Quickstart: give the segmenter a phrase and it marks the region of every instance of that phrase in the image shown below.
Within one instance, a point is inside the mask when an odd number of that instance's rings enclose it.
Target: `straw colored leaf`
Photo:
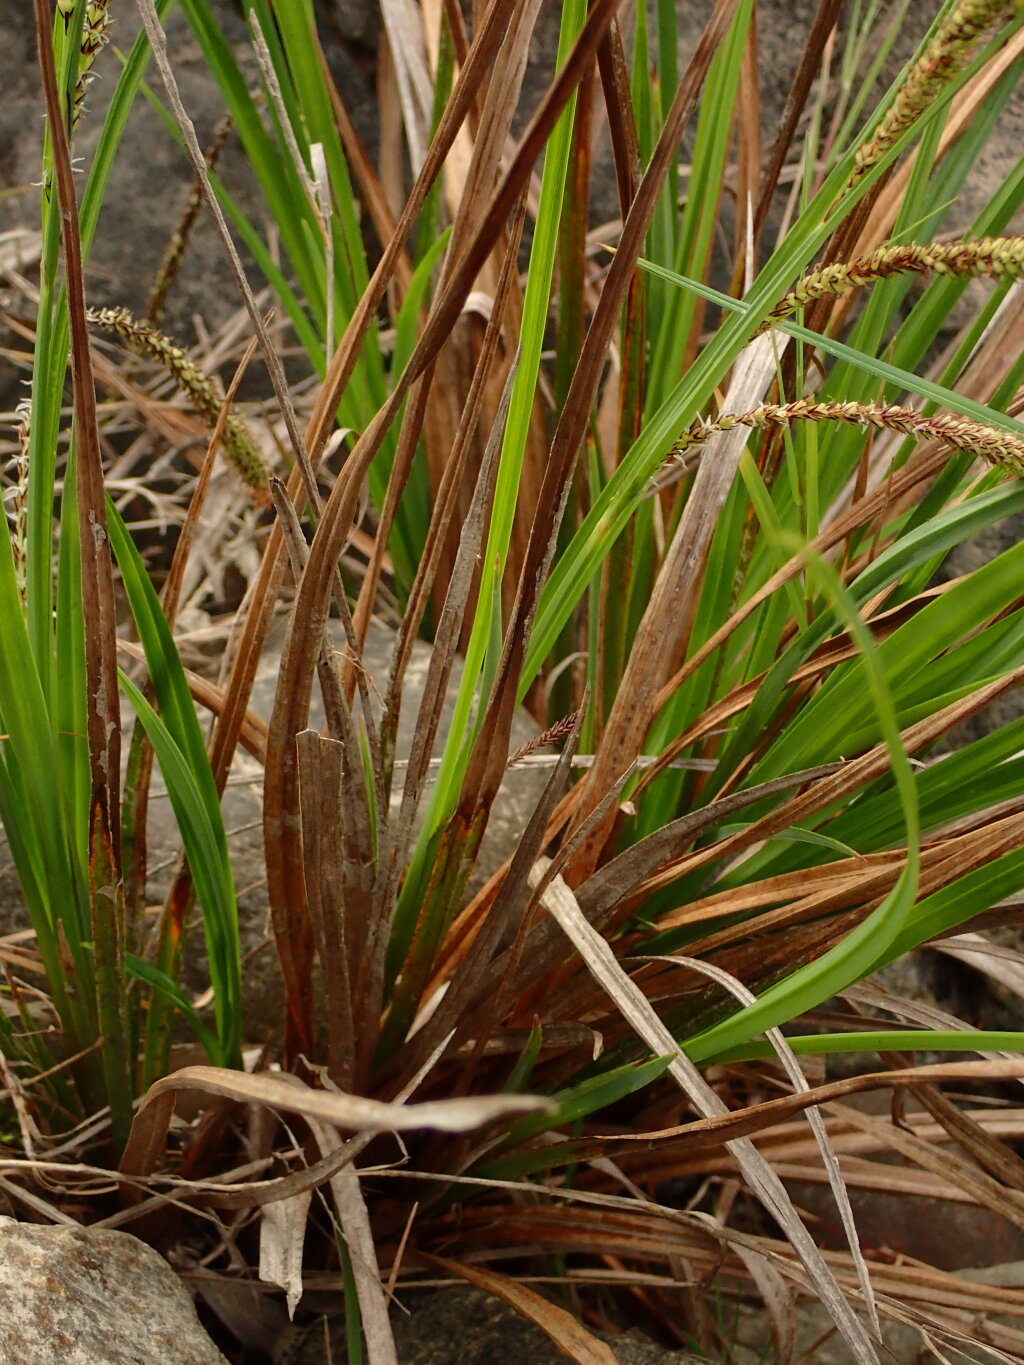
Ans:
[[[539,1097],[517,1096],[468,1097],[404,1105],[297,1086],[291,1077],[249,1073],[199,1066],[182,1068],[154,1084],[137,1111],[124,1161],[125,1171],[151,1170],[151,1161],[161,1147],[179,1093],[191,1091],[299,1114],[343,1129],[361,1132],[401,1132],[429,1128],[451,1133],[462,1132],[508,1116],[554,1108],[551,1101]]]
[[[694,1105],[706,1115],[722,1114],[726,1107],[681,1050],[647,1000],[616,959],[606,941],[587,922],[565,882],[558,877],[544,896],[544,905],[583,957],[588,969],[653,1052],[673,1055],[668,1072]],[[784,1229],[829,1312],[857,1360],[867,1365],[877,1365],[878,1357],[874,1347],[797,1214],[778,1177],[746,1138],[732,1141],[731,1150],[752,1188]]]
[[[289,1317],[293,1318],[303,1293],[302,1276],[303,1252],[305,1242],[308,1213],[312,1192],[306,1192],[270,1203],[263,1208],[260,1221],[260,1244],[259,1279],[284,1288]]]
[[[332,1195],[351,1264],[359,1307],[360,1323],[366,1343],[369,1360],[382,1365],[399,1365],[388,1311],[388,1297],[381,1280],[373,1234],[357,1171],[347,1163],[330,1180]],[[337,1148],[340,1141],[336,1132],[318,1120],[311,1120],[311,1127],[323,1157],[328,1158]]]
[[[588,1331],[566,1310],[552,1303],[527,1286],[506,1276],[484,1268],[421,1253],[422,1259],[442,1272],[456,1276],[506,1303],[523,1317],[539,1326],[566,1356],[580,1365],[615,1365],[617,1358],[611,1347]]]

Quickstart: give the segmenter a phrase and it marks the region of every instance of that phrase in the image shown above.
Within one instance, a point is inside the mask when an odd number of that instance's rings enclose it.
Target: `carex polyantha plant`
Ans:
[[[461,1138],[410,1137],[396,1196],[366,1199],[381,1261],[411,1282],[421,1267],[545,1251],[644,1277],[645,1306],[671,1331],[682,1264],[742,1287],[758,1254],[826,1303],[859,1362],[878,1354],[793,1207],[772,1157],[773,1125],[846,1092],[807,1088],[793,1055],[847,1051],[1018,1052],[1022,1035],[986,1032],[858,985],[884,965],[1007,904],[1024,886],[1024,720],[1012,719],[940,758],[935,746],[1024,678],[1024,546],[938,587],[933,574],[950,550],[1024,508],[1018,282],[1022,239],[1006,235],[1024,196],[1020,163],[950,242],[950,211],[1019,75],[1022,24],[1016,6],[950,2],[860,132],[842,130],[875,99],[874,73],[834,67],[830,10],[808,38],[777,133],[744,93],[759,61],[752,0],[722,0],[680,64],[676,5],[639,6],[628,34],[614,0],[562,4],[557,70],[510,154],[506,145],[540,4],[492,0],[467,28],[457,8],[423,9],[424,32],[408,39],[383,11],[392,61],[381,80],[404,122],[384,121],[379,172],[366,154],[319,52],[312,3],[245,5],[274,78],[252,93],[207,0],[179,0],[273,219],[273,248],[210,171],[180,107],[150,0],[141,3],[168,96],[210,214],[227,214],[278,297],[317,392],[278,395],[296,435],[220,688],[192,686],[216,711],[207,753],[169,629],[125,527],[110,530],[150,677],[124,681],[171,791],[187,851],[164,921],[183,933],[194,883],[215,976],[213,1021],[185,995],[137,938],[107,970],[160,1017],[177,1010],[224,1072],[179,1081],[236,1099],[278,1102],[289,1087],[238,1076],[240,981],[230,866],[218,803],[241,732],[264,759],[264,840],[269,908],[286,1001],[277,1057],[306,1081],[363,1098],[541,1095],[548,1107]],[[71,554],[49,566],[55,443],[67,345],[56,280],[57,210],[48,219],[30,457],[24,655],[40,678],[38,724],[67,764],[57,843],[82,904],[84,753],[82,672],[53,666],[81,649]],[[956,1162],[917,1124],[920,1187],[1015,1211],[1006,1180],[1018,1109],[960,1109],[924,1081],[993,1082],[1022,1070],[1013,1059],[871,1074],[863,1088],[913,1085],[941,1131],[971,1134]],[[507,802],[513,715],[524,705],[552,753],[548,779],[502,866],[480,865],[485,829]],[[84,925],[55,927],[56,887],[36,885],[41,858],[15,826],[12,842],[64,1032],[83,1047],[101,1031],[62,997],[65,941],[88,962]],[[802,1160],[830,1186],[852,1245],[843,1263],[875,1322],[870,1274],[853,1246],[847,1194],[825,1152],[850,1140],[844,1118],[811,1114]],[[243,429],[153,328],[105,313],[129,342],[161,355],[230,454]],[[595,131],[606,124],[620,209],[611,264],[589,234]],[[245,711],[277,603],[289,618],[273,710],[265,731]],[[165,1080],[127,1150],[133,1180],[160,1164],[174,1080]],[[369,680],[362,650],[384,594],[401,612],[389,676]],[[331,1245],[309,1251],[349,1275],[348,1309],[387,1337],[372,1285]],[[928,1327],[949,1342],[972,1328],[943,1287],[937,1277]],[[869,1185],[899,1133],[877,1124],[847,1183]],[[736,1180],[771,1214],[756,1236],[736,1229],[729,1192]],[[196,1170],[238,1155],[211,1118],[189,1152]],[[992,284],[936,358],[935,335],[979,276]],[[694,1215],[657,1201],[677,1175],[710,1182]],[[145,1036],[146,1077],[167,1063],[170,1035],[133,1018],[126,1036]],[[417,634],[433,647],[421,692],[404,681]],[[80,221],[87,248],[106,172],[93,170]],[[856,9],[840,41],[862,51],[876,14]],[[1003,1353],[1024,1359],[1024,1335],[996,1322],[985,1327]],[[139,82],[147,44],[141,38],[118,90]],[[51,1104],[96,1102],[79,1078]],[[367,1119],[358,1150],[389,1160]],[[324,732],[308,724],[315,681],[324,701]],[[336,1191],[346,1239],[362,1216]],[[281,1160],[300,1165],[305,1148],[278,1135]],[[76,75],[57,26],[58,80]],[[410,747],[398,750],[401,711],[415,712]],[[5,825],[21,794],[0,784]],[[329,182],[333,213],[307,186]],[[406,156],[414,183],[394,197]]]

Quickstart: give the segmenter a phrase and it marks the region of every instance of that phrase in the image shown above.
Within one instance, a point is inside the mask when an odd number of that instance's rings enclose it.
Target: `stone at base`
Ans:
[[[228,1365],[200,1325],[191,1298],[172,1268],[153,1250],[126,1233],[102,1229],[38,1226],[0,1217],[0,1365],[137,1365],[148,1361],[164,1365]]]

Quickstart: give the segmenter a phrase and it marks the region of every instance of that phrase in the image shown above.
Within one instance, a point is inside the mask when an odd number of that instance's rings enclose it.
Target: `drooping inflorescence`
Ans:
[[[155,276],[146,307],[146,321],[157,326],[162,318],[168,294],[180,271],[182,260],[203,203],[203,187],[197,176],[193,182],[179,222],[170,236],[164,256]],[[231,128],[231,116],[226,114],[218,123],[211,143],[205,154],[206,168],[211,171],[215,169]]]
[[[212,430],[220,417],[222,402],[213,384],[186,352],[148,322],[138,320],[125,308],[89,309],[87,316],[90,325],[116,334],[132,348],[160,363],[189,397],[205,424]],[[222,442],[225,455],[244,483],[264,501],[268,498],[269,472],[255,441],[242,419],[230,411],[223,424]]]
[[[816,402],[802,398],[786,404],[764,404],[743,414],[725,414],[710,422],[699,419],[674,444],[671,453],[674,459],[705,443],[715,433],[743,426],[762,430],[789,425],[795,421],[840,422],[938,440],[953,448],[976,456],[1019,477],[1024,477],[1024,438],[952,413],[938,413],[926,416],[910,408],[897,405],[848,402]]]
[[[892,103],[871,138],[858,149],[850,184],[855,183],[875,165],[892,145],[929,107],[946,86],[966,65],[980,39],[995,25],[1012,16],[1017,6],[1007,0],[959,0],[943,22],[920,58],[910,68]]]
[[[988,276],[999,279],[1012,279],[1024,276],[1024,236],[957,240],[947,243],[899,243],[887,245],[849,262],[836,262],[809,273],[772,309],[763,327],[821,298],[839,296],[849,291],[901,273],[935,273],[965,276]]]

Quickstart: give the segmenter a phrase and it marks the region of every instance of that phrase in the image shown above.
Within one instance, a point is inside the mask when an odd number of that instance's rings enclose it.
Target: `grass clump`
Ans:
[[[416,40],[385,22],[387,47],[379,166],[366,155],[323,58],[312,3],[245,3],[262,89],[252,92],[207,0],[178,0],[236,133],[204,154],[181,102],[161,26],[171,4],[140,0],[144,29],[124,64],[80,202],[71,175],[75,110],[105,6],[35,0],[50,131],[44,155],[41,273],[26,454],[9,537],[0,537],[0,811],[35,933],[9,974],[0,1026],[6,1078],[28,1154],[79,1149],[122,1193],[88,1189],[89,1217],[141,1228],[174,1189],[173,1236],[202,1245],[217,1211],[331,1191],[284,1285],[292,1308],[306,1284],[342,1287],[352,1358],[394,1359],[382,1278],[403,1288],[440,1269],[516,1302],[561,1343],[589,1339],[531,1289],[477,1262],[510,1260],[514,1276],[556,1274],[575,1314],[593,1327],[640,1308],[668,1337],[718,1347],[693,1278],[739,1297],[772,1276],[776,1340],[783,1356],[791,1298],[819,1297],[858,1362],[878,1360],[882,1313],[956,1346],[985,1314],[1024,1315],[1020,1292],[957,1288],[937,1271],[922,1282],[859,1249],[853,1205],[895,1150],[914,1163],[917,1193],[968,1200],[1017,1224],[1018,1106],[998,1087],[1021,1074],[1022,1033],[983,1031],[866,983],[885,965],[961,930],[1013,920],[1024,881],[1024,775],[1019,718],[942,755],[936,746],[1024,679],[1023,547],[936,588],[935,571],[953,548],[1024,509],[1017,300],[1024,162],[951,242],[945,223],[1021,72],[1022,16],[1006,4],[948,3],[888,95],[863,62],[878,7],[855,6],[842,32],[827,5],[807,39],[771,154],[750,89],[760,56],[751,0],[720,0],[679,66],[677,6],[662,0],[624,33],[615,0],[564,0],[555,73],[509,146],[538,5],[491,0],[469,26],[458,6],[429,7]],[[88,309],[86,265],[117,142],[151,56],[196,185],[152,297],[160,314],[202,200],[230,252],[251,336],[272,381],[280,464],[267,470],[248,423],[183,347],[119,308]],[[105,478],[111,476],[95,399],[93,326],[110,329],[169,371],[210,435],[160,597]],[[220,449],[255,491],[272,495],[217,683],[185,670],[178,616]],[[263,761],[263,854],[285,1008],[264,1063],[243,1065],[245,993],[234,872],[220,801],[240,742]],[[154,758],[166,784],[184,848],[153,935],[146,932],[145,802]],[[505,863],[481,876],[482,837],[507,796],[506,770],[550,746],[545,781]],[[844,1243],[826,1257],[792,1204],[785,1141],[834,1200]],[[912,1132],[876,1121],[860,1146],[846,1095],[885,1087],[915,1098]],[[620,217],[593,238],[589,201],[596,128],[607,129]],[[273,245],[217,179],[218,158],[241,157],[267,202]],[[289,622],[270,716],[247,708],[276,611]],[[180,971],[193,910],[206,937],[210,998],[189,998]],[[286,329],[291,383],[228,226],[254,260]],[[387,676],[369,679],[363,655],[373,616],[390,612],[395,643]],[[991,289],[936,357],[936,330],[979,275]],[[855,1048],[884,1060],[854,1077],[827,1079],[822,1058]],[[1005,1358],[1024,1359],[1024,1330],[993,1318],[984,1331]],[[136,720],[123,783],[115,658]],[[432,649],[422,690],[404,681],[417,636]],[[188,1027],[207,1060],[179,1068],[174,1029]],[[291,1117],[240,1133],[239,1104]],[[946,1053],[951,1060],[886,1069],[893,1051]],[[69,353],[74,422],[58,467]],[[256,1250],[242,1227],[228,1269],[233,1276]],[[202,542],[206,566],[229,549],[219,526]],[[521,707],[538,729],[531,746],[511,739]],[[682,1179],[700,1186],[692,1209],[666,1195]],[[205,1117],[170,1122],[185,1091]],[[409,748],[398,746],[402,708],[416,713]],[[308,725],[317,687],[325,724]]]

